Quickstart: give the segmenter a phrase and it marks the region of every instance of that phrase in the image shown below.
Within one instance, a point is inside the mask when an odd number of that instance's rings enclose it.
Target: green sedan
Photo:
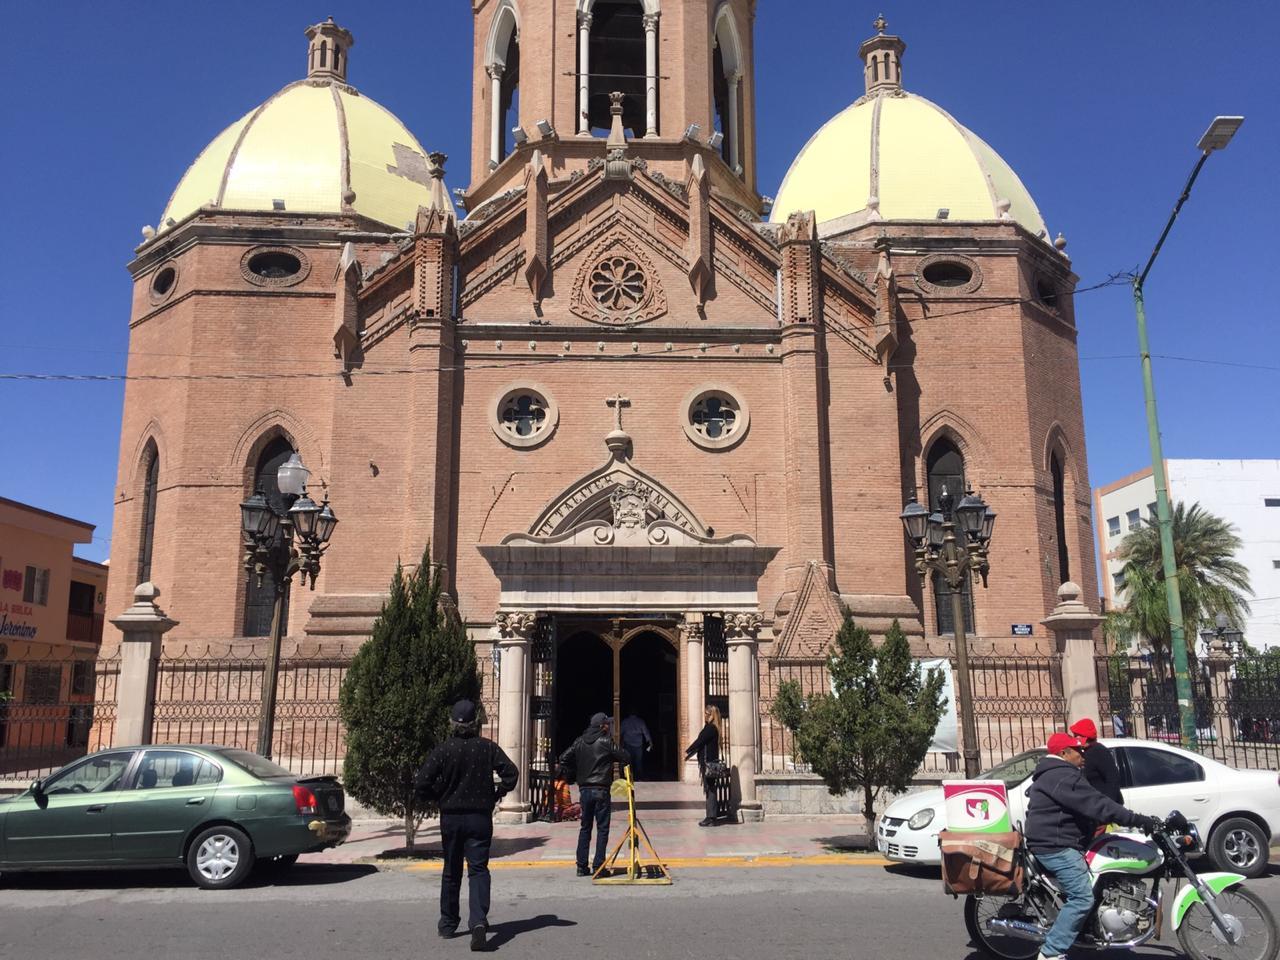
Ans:
[[[299,855],[342,844],[352,828],[342,787],[334,777],[299,778],[274,762],[245,750],[214,746],[167,745],[108,749],[80,759],[32,785],[26,793],[0,802],[0,872],[114,866],[185,866],[194,882],[205,889],[225,889],[239,884],[258,862],[278,867],[291,865]]]

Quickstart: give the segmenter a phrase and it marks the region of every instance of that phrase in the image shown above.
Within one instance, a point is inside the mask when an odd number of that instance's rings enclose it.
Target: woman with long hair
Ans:
[[[720,758],[720,746],[722,739],[722,720],[718,707],[711,705],[704,710],[704,725],[697,738],[685,751],[685,759],[697,758],[706,800],[705,817],[699,822],[699,826],[713,826],[717,819],[717,807],[715,786],[717,777],[723,773],[725,767]]]

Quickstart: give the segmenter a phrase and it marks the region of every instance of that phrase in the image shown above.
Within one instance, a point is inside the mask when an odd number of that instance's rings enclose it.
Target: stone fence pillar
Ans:
[[[156,603],[161,590],[149,581],[136,586],[133,605],[111,623],[122,631],[120,672],[117,683],[117,712],[114,745],[128,746],[151,743],[155,698],[155,677],[164,634],[179,623],[166,616]]]
[[[728,649],[730,740],[727,761],[733,769],[735,798],[745,823],[763,820],[763,807],[758,799],[755,779],[759,746],[757,635],[762,619],[760,613],[726,613],[724,619],[725,638]]]
[[[1085,717],[1094,718],[1101,724],[1093,632],[1103,618],[1089,610],[1081,600],[1081,588],[1073,582],[1062,583],[1058,591],[1059,603],[1042,624],[1054,633],[1058,651],[1062,657],[1062,672],[1068,724]]]

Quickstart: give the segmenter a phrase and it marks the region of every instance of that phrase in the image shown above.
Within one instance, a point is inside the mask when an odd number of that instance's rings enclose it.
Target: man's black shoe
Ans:
[[[714,821],[708,818],[699,821],[698,826],[703,827],[713,826]]]
[[[474,952],[484,951],[486,944],[487,925],[482,923],[477,925],[471,929],[471,935],[470,950]]]
[[[443,939],[449,939],[456,936],[456,928],[438,928],[438,936]]]
[[[584,867],[577,867],[576,874],[579,877],[591,876],[592,875],[591,871]]]

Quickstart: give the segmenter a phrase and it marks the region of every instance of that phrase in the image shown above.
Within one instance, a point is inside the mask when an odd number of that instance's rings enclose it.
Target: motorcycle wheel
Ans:
[[[1217,895],[1219,909],[1239,928],[1239,940],[1231,945],[1215,923],[1206,905],[1198,901],[1191,905],[1177,931],[1178,942],[1191,960],[1275,960],[1280,949],[1280,932],[1275,919],[1266,905],[1256,894],[1242,887],[1235,887]]]
[[[1003,907],[1016,901],[1011,898],[990,896],[979,898],[968,896],[965,902],[964,915],[966,927],[971,939],[971,943],[997,960],[1028,960],[1039,955],[1040,943],[1031,940],[1004,934],[996,934],[987,929],[987,921],[996,916]]]

